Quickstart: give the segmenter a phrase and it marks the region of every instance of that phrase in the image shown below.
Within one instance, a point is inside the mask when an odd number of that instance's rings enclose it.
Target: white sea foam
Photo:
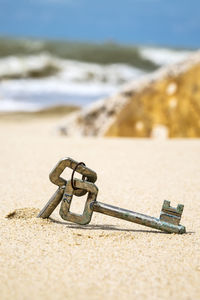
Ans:
[[[27,77],[29,73],[34,71],[41,72],[48,66],[52,66],[56,68],[59,68],[59,60],[50,56],[47,54],[43,53],[43,54],[32,56],[11,56],[3,58],[0,59],[0,79],[2,78],[23,77]]]
[[[140,50],[140,54],[145,58],[155,63],[156,64],[161,66],[171,64],[177,63],[187,58],[187,56],[191,54],[192,52],[193,51],[180,50],[176,50],[164,48],[142,47]]]

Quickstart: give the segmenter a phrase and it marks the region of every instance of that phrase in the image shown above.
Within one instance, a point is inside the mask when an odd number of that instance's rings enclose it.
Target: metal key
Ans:
[[[70,207],[72,199],[74,194],[74,190],[72,186],[72,182],[71,180],[67,182],[63,196],[61,205],[60,210],[60,216],[65,220],[79,224],[84,225],[88,224],[90,221],[92,217],[93,212],[93,208],[91,205],[96,199],[98,191],[98,189],[95,184],[89,182],[76,179],[74,179],[76,187],[84,190],[89,193],[88,194],[83,213],[82,215],[77,214],[70,212]]]
[[[66,183],[68,182],[65,179],[60,176],[61,174],[67,167],[73,170],[73,174],[76,171],[82,175],[83,177],[87,179],[87,182],[94,182],[97,180],[97,176],[96,172],[86,167],[84,163],[79,163],[76,161],[70,158],[62,158],[57,164],[50,173],[49,177],[52,183],[53,183],[59,186],[57,190],[45,206],[39,213],[37,217],[46,218],[48,218],[55,209],[58,206],[62,199]],[[74,186],[74,194],[77,196],[81,196],[86,194],[88,190],[77,188],[76,190]]]
[[[58,206],[62,199],[65,187],[66,186],[62,186],[61,188],[60,186],[50,199],[44,207],[39,213],[37,217],[40,217],[44,219],[49,217],[55,209]]]
[[[185,227],[179,224],[180,222],[184,206],[180,204],[175,208],[170,206],[170,202],[166,200],[164,202],[159,219],[135,212],[110,205],[96,201],[98,189],[94,183],[96,181],[97,177],[96,173],[92,170],[83,165],[85,163],[79,163],[70,158],[66,158],[61,160],[60,160],[50,174],[50,180],[55,184],[59,186],[59,188],[40,212],[38,217],[44,218],[48,218],[53,211],[58,205],[62,201],[60,212],[61,217],[65,220],[83,225],[89,223],[92,217],[93,211],[101,213],[146,226],[158,229],[166,232],[182,234],[186,232]],[[88,192],[88,195],[83,214],[79,215],[70,212],[70,207],[73,195],[80,196],[84,195]],[[70,167],[73,171],[71,180],[67,181],[60,176],[66,167]],[[83,180],[73,179],[73,175],[76,170],[83,175]]]
[[[170,202],[165,200],[163,205],[159,219],[154,217],[149,216],[139,213],[124,209],[99,202],[93,202],[92,205],[93,211],[94,211],[125,220],[153,228],[163,231],[171,233],[176,233],[181,234],[186,232],[186,228],[179,224],[184,206],[179,204],[176,209],[168,205]]]
[[[89,181],[94,183],[97,179],[97,175],[96,172],[87,167],[86,167],[84,163],[79,163],[71,158],[65,158],[61,159],[50,173],[49,176],[51,182],[60,187],[64,185],[66,185],[67,181],[59,175],[68,167],[74,171],[76,171]],[[86,191],[85,191],[81,189],[76,189],[74,193],[77,196],[81,196],[86,194]]]
[[[75,179],[76,186],[81,189],[86,189],[89,193],[84,210],[84,213],[81,215],[74,214],[70,212],[70,207],[74,192],[72,186],[71,181],[68,182],[65,189],[60,210],[60,214],[63,219],[72,222],[83,225],[89,223],[91,219],[93,211],[108,215],[114,217],[122,219],[142,225],[161,230],[162,231],[181,234],[186,232],[185,226],[179,225],[184,206],[180,204],[175,208],[171,207],[169,201],[164,201],[163,205],[159,219],[142,214],[110,205],[100,202],[96,201],[97,194],[98,190],[96,186],[92,183],[88,183],[81,180]],[[92,191],[94,194],[90,195]]]

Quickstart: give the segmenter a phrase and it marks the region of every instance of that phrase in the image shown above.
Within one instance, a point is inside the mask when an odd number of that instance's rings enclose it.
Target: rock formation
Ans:
[[[131,137],[200,137],[200,50],[192,55],[186,60],[180,63],[163,68],[140,79],[132,82],[125,86],[119,93],[108,98],[99,101],[87,108],[72,114],[68,117],[60,128],[60,132],[68,136],[108,136]]]

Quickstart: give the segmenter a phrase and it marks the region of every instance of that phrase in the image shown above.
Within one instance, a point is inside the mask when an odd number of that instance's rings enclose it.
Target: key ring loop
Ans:
[[[74,190],[78,190],[79,189],[75,187],[74,182],[74,175],[76,171],[76,170],[80,164],[81,165],[86,166],[84,162],[81,162],[77,163],[77,164],[72,173],[71,179],[71,183],[72,187]],[[82,179],[83,180],[85,180],[86,175],[85,177],[83,174]]]

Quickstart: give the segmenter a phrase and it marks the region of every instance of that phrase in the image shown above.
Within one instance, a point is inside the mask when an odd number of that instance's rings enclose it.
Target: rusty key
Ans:
[[[59,187],[58,189],[45,206],[39,213],[38,217],[44,218],[48,218],[61,201],[60,216],[65,220],[83,225],[88,224],[91,220],[93,212],[97,212],[128,221],[167,232],[181,234],[186,232],[186,228],[182,225],[180,225],[180,222],[184,207],[181,203],[175,208],[170,206],[170,201],[165,200],[162,207],[161,213],[159,218],[155,218],[150,216],[103,203],[96,200],[98,191],[98,189],[94,183],[96,181],[97,177],[96,173],[92,170],[86,167],[84,163],[79,163],[70,158],[67,158],[60,160],[50,174],[50,180]],[[80,196],[84,195],[88,193],[83,214],[80,215],[70,212],[70,207],[73,195]],[[71,180],[67,181],[60,176],[66,167],[72,168],[73,172],[71,178]],[[82,180],[73,178],[75,171],[76,171],[83,175]]]
[[[187,232],[184,226],[179,224],[183,210],[184,206],[180,204],[176,208],[170,207],[170,202],[165,200],[161,211],[160,218],[156,218],[146,215],[121,208],[103,203],[96,200],[98,191],[97,187],[92,183],[86,182],[81,180],[75,179],[75,184],[77,188],[84,189],[88,192],[88,197],[85,206],[84,211],[82,215],[78,215],[70,212],[70,207],[74,192],[71,181],[68,181],[64,191],[60,211],[60,216],[65,220],[79,224],[84,225],[89,223],[91,219],[92,215],[94,211],[114,217],[122,219],[142,225],[153,228],[163,231],[171,233],[176,233],[181,234]]]
[[[179,204],[176,209],[170,206],[170,202],[165,200],[163,205],[159,219],[154,217],[124,209],[103,203],[97,201],[92,203],[93,212],[94,211],[125,220],[156,229],[167,232],[172,233],[176,233],[181,234],[186,232],[186,228],[182,225],[179,224],[183,210],[184,206]]]

